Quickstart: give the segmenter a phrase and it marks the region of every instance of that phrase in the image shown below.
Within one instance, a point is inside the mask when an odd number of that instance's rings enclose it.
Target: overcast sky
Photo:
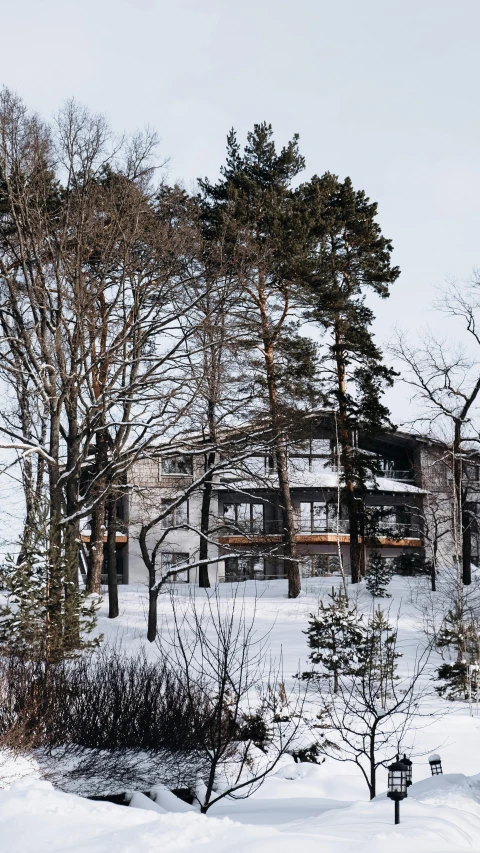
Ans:
[[[395,261],[403,270],[388,302],[377,305],[377,335],[388,340],[394,322],[413,329],[425,322],[438,322],[427,312],[436,288],[450,278],[466,279],[480,262],[479,229],[480,167],[478,90],[480,3],[471,0],[207,0],[0,0],[1,22],[0,79],[23,96],[29,106],[48,118],[70,96],[107,115],[115,131],[132,131],[147,124],[161,135],[161,155],[169,160],[169,177],[189,183],[199,176],[215,176],[224,156],[226,132],[234,125],[242,141],[254,122],[271,121],[279,145],[298,132],[309,175],[329,170],[343,177],[348,176],[378,204],[381,227],[395,245]]]

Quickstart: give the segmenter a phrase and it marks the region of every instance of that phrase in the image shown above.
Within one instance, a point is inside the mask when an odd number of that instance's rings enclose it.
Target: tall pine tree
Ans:
[[[252,345],[262,354],[259,363],[259,386],[265,388],[264,409],[258,415],[268,415],[282,516],[282,557],[287,578],[289,597],[296,597],[300,591],[300,575],[296,549],[296,533],[287,462],[287,429],[292,421],[292,411],[300,409],[304,401],[292,398],[293,383],[287,388],[285,377],[295,377],[288,367],[299,361],[311,363],[313,348],[309,349],[291,321],[295,321],[301,282],[297,273],[306,248],[302,208],[292,187],[292,181],[304,167],[296,135],[280,152],[276,150],[271,126],[264,123],[255,126],[248,135],[245,149],[241,150],[233,130],[228,136],[226,165],[222,167],[220,180],[214,185],[207,180],[200,181],[201,199],[206,233],[210,233],[212,239],[222,241],[224,266],[230,275],[234,275],[241,286],[241,291],[235,310],[239,325],[248,332]]]
[[[358,448],[358,431],[373,435],[389,426],[389,412],[381,400],[383,389],[393,383],[394,371],[386,366],[371,329],[374,316],[365,299],[366,292],[372,291],[383,299],[389,296],[389,287],[399,277],[399,268],[391,265],[392,244],[383,235],[376,219],[378,206],[369,200],[363,191],[355,191],[349,178],[342,182],[334,175],[327,173],[322,177],[316,177],[298,190],[309,222],[310,255],[305,277],[307,285],[307,313],[327,333],[327,346],[323,361],[323,369],[329,394],[336,404],[341,463],[343,474],[343,496],[348,510],[350,533],[350,559],[352,582],[357,583],[361,577],[361,550],[362,520],[366,479],[372,463]]]

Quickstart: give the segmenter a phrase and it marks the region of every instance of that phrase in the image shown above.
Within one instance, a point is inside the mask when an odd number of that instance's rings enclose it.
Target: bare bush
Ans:
[[[287,693],[283,679],[281,661],[276,663],[268,655],[267,642],[269,634],[259,635],[255,626],[255,603],[251,617],[247,616],[245,599],[234,593],[232,603],[222,602],[218,589],[200,600],[190,597],[184,601],[175,594],[171,595],[174,628],[157,641],[163,656],[168,660],[189,706],[198,748],[206,763],[206,781],[197,786],[197,797],[202,812],[206,813],[212,805],[227,796],[237,799],[249,797],[293,746],[299,729],[304,702],[302,692]]]

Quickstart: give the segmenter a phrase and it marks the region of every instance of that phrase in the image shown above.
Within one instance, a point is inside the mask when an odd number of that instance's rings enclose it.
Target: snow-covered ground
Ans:
[[[293,849],[331,853],[377,853],[427,853],[431,851],[480,851],[480,774],[480,717],[470,715],[468,704],[446,702],[432,694],[426,705],[428,715],[411,734],[408,748],[413,749],[413,785],[401,807],[402,823],[393,825],[393,804],[382,793],[369,803],[367,787],[356,767],[327,759],[322,765],[296,764],[288,758],[250,799],[234,802],[224,799],[203,816],[191,810],[183,813],[96,803],[53,789],[47,782],[32,778],[26,766],[18,767],[18,776],[24,777],[0,792],[0,850],[4,853],[38,853],[64,851],[96,853],[142,851],[146,853],[207,850],[211,853],[232,853],[236,851],[288,853]],[[260,635],[270,628],[269,644],[273,655],[282,656],[286,681],[294,682],[293,674],[306,667],[308,651],[304,632],[309,614],[315,611],[319,596],[325,596],[337,582],[325,579],[305,580],[302,595],[295,601],[287,600],[285,581],[239,585],[247,617],[256,609],[255,624]],[[377,602],[389,609],[392,621],[398,617],[402,672],[412,668],[415,654],[426,641],[421,629],[421,612],[415,601],[430,595],[426,581],[395,578],[389,588],[392,598]],[[118,620],[107,620],[105,602],[100,612],[99,628],[109,642],[120,642],[131,652],[145,645],[146,590],[142,587],[123,587],[120,598],[121,614]],[[171,621],[171,601],[164,595],[159,602],[159,630],[166,631]],[[432,779],[427,758],[432,751],[440,751],[445,775]],[[373,600],[362,584],[358,593],[360,607],[368,613]],[[233,587],[225,583],[218,591],[227,608],[232,596]],[[379,770],[378,791],[386,791],[386,771]],[[175,593],[187,600],[190,589],[178,586]],[[155,645],[147,647],[150,656],[158,653]],[[168,807],[168,798],[159,800]]]
[[[291,790],[289,795],[282,779],[267,782],[262,797],[249,800],[224,817],[220,813],[204,816],[195,812],[179,813],[92,802],[72,794],[55,791],[48,782],[29,779],[15,783],[7,790],[0,791],[0,848],[3,853],[132,853],[179,853],[183,851],[214,853],[319,853],[456,853],[480,850],[480,778],[450,774],[414,784],[407,800],[401,804],[401,825],[393,825],[393,804],[383,795],[373,801],[337,802],[320,797],[323,784],[316,786],[316,767],[309,767],[305,776],[289,780]]]

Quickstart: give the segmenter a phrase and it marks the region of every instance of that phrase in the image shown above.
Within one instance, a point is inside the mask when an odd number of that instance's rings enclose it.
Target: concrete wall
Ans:
[[[192,485],[194,478],[200,472],[194,470],[193,477],[184,474],[172,475],[163,475],[157,462],[143,462],[136,464],[131,473],[129,516],[128,583],[147,583],[147,569],[142,557],[139,542],[139,535],[141,524],[154,518],[162,508],[162,501],[173,501]],[[162,553],[188,554],[190,563],[195,563],[198,559],[200,538],[198,532],[200,525],[201,495],[200,490],[195,490],[188,498],[188,518],[174,518],[174,528],[167,532],[160,546],[156,562],[159,578],[161,573]],[[156,525],[147,537],[147,544],[150,550],[165,532],[168,522],[164,521]],[[214,563],[209,566],[209,577],[212,584],[222,576],[223,566]],[[189,572],[189,580],[193,583],[198,583],[198,568],[194,567]],[[218,553],[217,545],[209,545],[209,559],[215,558]],[[214,520],[217,513],[217,500],[215,495],[212,500],[211,514]],[[184,502],[183,507],[184,515],[187,506]]]

